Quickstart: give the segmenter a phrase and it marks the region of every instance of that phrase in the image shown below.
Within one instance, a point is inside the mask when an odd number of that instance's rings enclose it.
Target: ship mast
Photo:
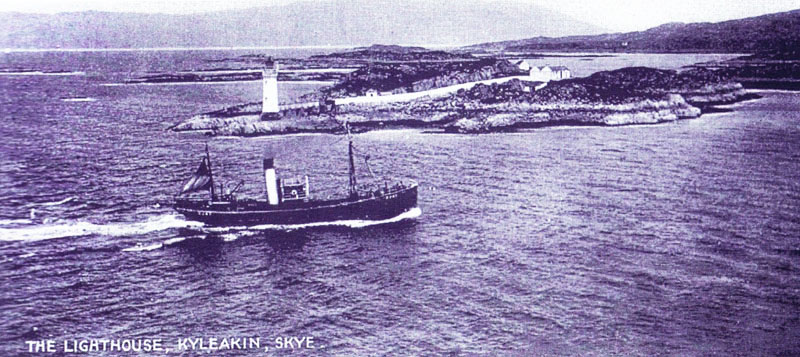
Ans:
[[[354,153],[352,136],[348,125],[346,120],[344,124],[346,131],[347,135],[349,144],[348,145],[349,167],[349,198],[357,198],[358,194],[356,188],[357,184],[355,168],[354,161]]]
[[[206,155],[207,167],[209,172],[210,182],[210,188],[211,198],[212,202],[216,198],[214,185],[212,168],[209,151],[208,148],[208,144],[206,143],[205,147],[206,151]]]

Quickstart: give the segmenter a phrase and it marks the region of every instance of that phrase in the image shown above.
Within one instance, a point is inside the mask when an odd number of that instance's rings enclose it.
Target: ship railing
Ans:
[[[286,186],[291,186],[304,185],[305,183],[305,178],[302,178],[297,177],[293,178],[283,178],[281,179],[281,183]]]
[[[359,185],[358,190],[357,190],[361,196],[374,197],[393,194],[410,189],[418,185],[416,181],[408,179],[410,180],[386,180],[382,183],[367,184]]]

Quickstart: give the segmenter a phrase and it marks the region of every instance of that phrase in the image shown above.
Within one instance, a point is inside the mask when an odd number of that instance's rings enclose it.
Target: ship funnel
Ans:
[[[274,167],[274,158],[265,158],[263,161],[263,165],[265,181],[266,190],[268,203],[271,205],[278,205],[279,203],[278,189],[276,173]]]

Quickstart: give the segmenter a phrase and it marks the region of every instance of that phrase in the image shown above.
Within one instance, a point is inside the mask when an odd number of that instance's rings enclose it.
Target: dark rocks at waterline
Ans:
[[[794,79],[786,79],[782,80],[778,79],[748,79],[740,81],[745,88],[752,89],[781,90],[800,91],[800,80]]]
[[[796,48],[788,48],[781,51],[745,56],[722,62],[707,63],[695,65],[695,67],[706,69],[741,83],[746,89],[800,90],[800,57]]]

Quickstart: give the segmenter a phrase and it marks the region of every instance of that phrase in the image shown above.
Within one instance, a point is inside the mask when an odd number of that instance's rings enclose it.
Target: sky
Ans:
[[[560,12],[582,21],[613,31],[635,31],[642,30],[670,22],[715,22],[791,10],[800,9],[800,0],[484,0],[498,2],[511,1],[519,3],[526,3],[546,7]],[[35,13],[50,13],[92,10],[122,12],[168,13],[176,14],[234,9],[287,4],[297,0],[97,0],[5,0],[0,3],[0,11],[13,11]]]
[[[635,31],[642,30],[671,22],[716,22],[800,9],[800,0],[557,0],[555,1],[535,1],[541,5],[557,10],[574,18],[608,29],[616,31]]]

